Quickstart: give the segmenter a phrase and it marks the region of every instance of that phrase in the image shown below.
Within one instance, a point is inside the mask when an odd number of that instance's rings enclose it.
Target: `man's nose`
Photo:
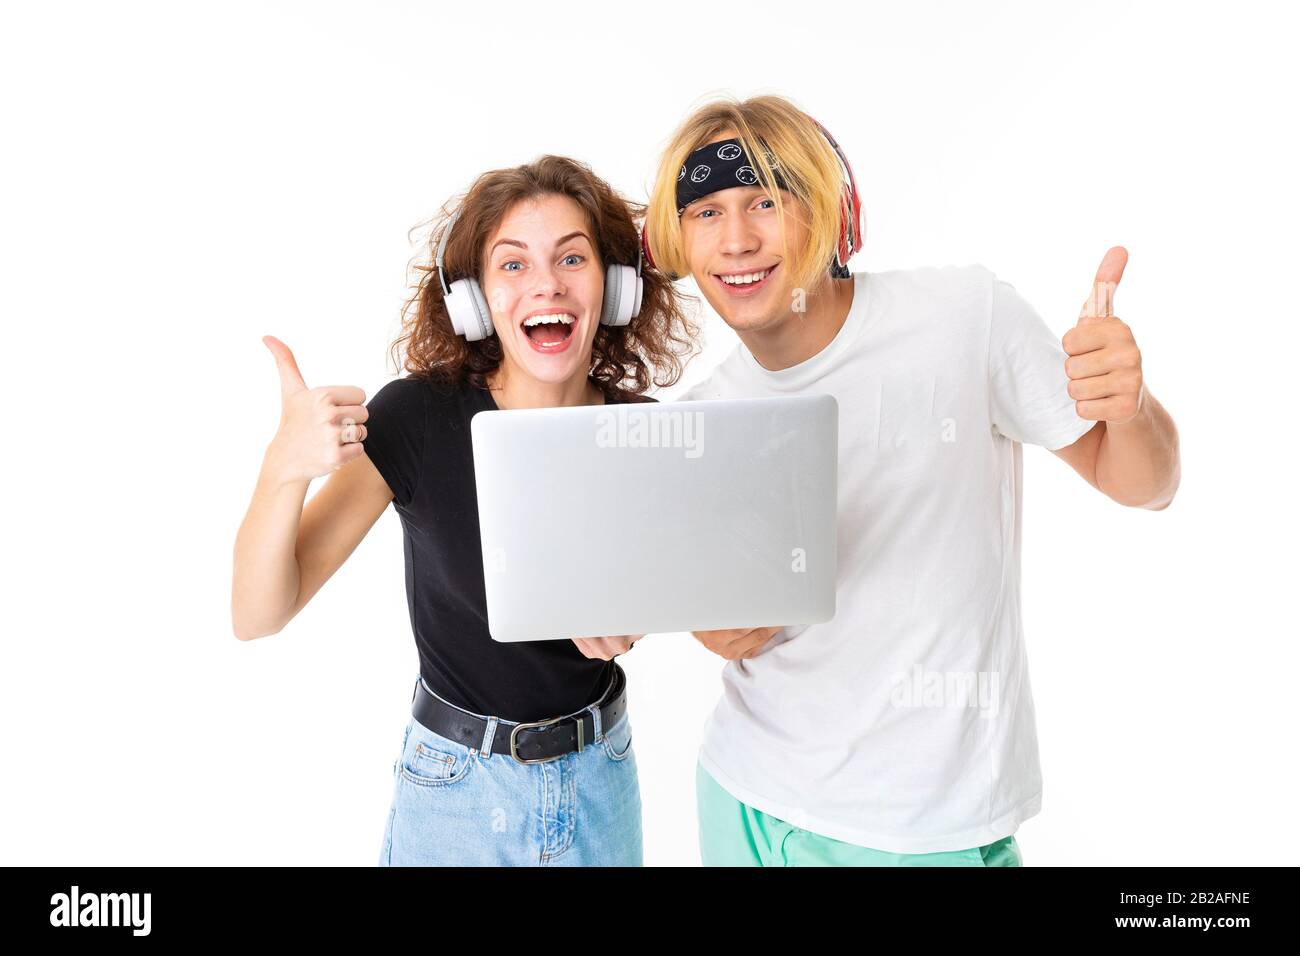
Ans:
[[[757,233],[750,226],[743,217],[731,216],[724,226],[720,250],[725,254],[737,255],[752,252],[758,245]]]

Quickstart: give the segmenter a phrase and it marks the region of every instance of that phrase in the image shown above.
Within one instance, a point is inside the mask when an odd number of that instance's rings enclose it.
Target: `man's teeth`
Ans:
[[[734,276],[718,276],[725,284],[737,285],[750,284],[754,282],[760,281],[765,278],[771,273],[772,269],[764,270],[764,271]]]
[[[576,320],[572,314],[566,313],[556,313],[552,314],[536,315],[525,320],[524,327],[530,327],[542,324],[551,324],[557,322],[561,322],[566,325],[572,325]]]

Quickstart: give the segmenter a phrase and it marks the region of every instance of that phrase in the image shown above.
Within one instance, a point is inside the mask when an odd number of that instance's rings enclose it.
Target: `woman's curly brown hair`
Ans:
[[[412,374],[449,387],[465,381],[487,389],[487,376],[501,365],[502,351],[497,335],[471,342],[453,331],[433,257],[455,209],[460,211],[443,257],[449,282],[469,276],[482,283],[486,244],[515,202],[548,195],[568,196],[584,210],[603,266],[611,262],[636,265],[640,241],[634,220],[644,215],[644,206],[624,199],[580,161],[548,154],[529,164],[482,173],[454,207],[444,205],[415,270],[419,275],[413,294],[402,307],[402,332],[390,348],[394,357],[404,349],[405,359],[397,364]],[[670,386],[679,379],[685,361],[696,351],[698,330],[682,309],[682,299],[667,276],[646,264],[642,268],[643,296],[640,311],[626,326],[598,325],[593,344],[589,377],[607,396],[621,392],[642,395],[652,386]]]

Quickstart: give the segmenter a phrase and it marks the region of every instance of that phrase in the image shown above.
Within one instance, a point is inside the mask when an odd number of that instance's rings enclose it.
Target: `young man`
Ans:
[[[1127,258],[1121,246],[1107,252],[1076,326],[1060,342],[1017,290],[978,264],[850,274],[844,264],[860,242],[852,176],[822,127],[783,98],[767,96],[705,105],[683,123],[666,149],[646,215],[646,248],[661,269],[678,276],[690,273],[709,302],[741,339],[734,352],[685,399],[831,393],[839,404],[837,615],[825,625],[697,633],[696,638],[725,658],[724,693],[705,731],[697,774],[702,859],[714,864],[1020,865],[1014,831],[1041,808],[1041,785],[1034,715],[1020,616],[1022,442],[1048,447],[1098,490],[1123,505],[1159,510],[1169,505],[1180,479],[1175,424],[1143,384],[1140,355],[1129,327],[1111,314],[1110,300]]]

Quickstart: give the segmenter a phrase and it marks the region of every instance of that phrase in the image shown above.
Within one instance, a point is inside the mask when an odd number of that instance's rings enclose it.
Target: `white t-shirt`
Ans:
[[[845,325],[819,354],[787,370],[767,371],[742,344],[683,399],[736,398],[812,393],[832,393],[839,405],[837,616],[829,623],[783,629],[752,659],[726,663],[723,695],[705,729],[700,758],[705,769],[737,800],[812,832],[893,853],[924,853],[977,847],[1010,835],[1041,807],[1041,775],[1020,608],[1022,441],[1056,449],[1072,443],[1097,423],[1078,417],[1068,390],[1060,339],[1017,291],[980,264],[854,274],[854,297]]]

